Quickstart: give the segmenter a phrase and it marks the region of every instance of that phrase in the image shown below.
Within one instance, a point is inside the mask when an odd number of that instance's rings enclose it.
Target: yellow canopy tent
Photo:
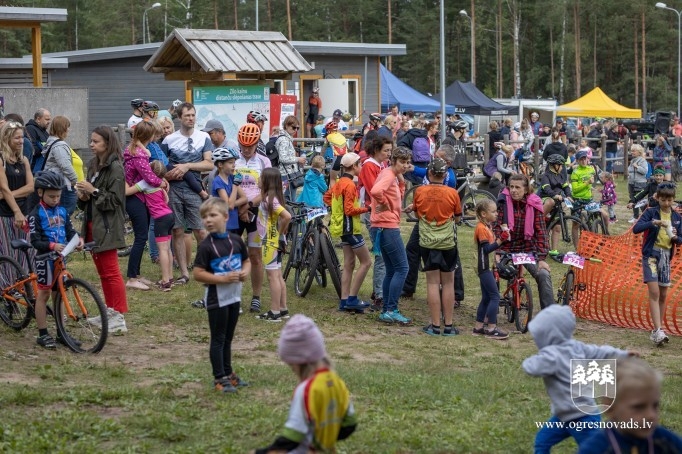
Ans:
[[[583,96],[571,102],[557,107],[556,114],[560,116],[591,117],[637,118],[641,118],[641,110],[628,108],[617,103],[611,99],[598,87]]]

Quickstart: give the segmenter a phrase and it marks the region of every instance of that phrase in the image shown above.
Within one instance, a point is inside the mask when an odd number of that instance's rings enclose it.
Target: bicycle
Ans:
[[[579,227],[579,232],[589,229],[582,219],[576,216],[570,215],[566,215],[564,211],[564,207],[570,209],[574,206],[570,199],[565,198],[560,202],[556,203],[550,214],[546,224],[548,233],[551,237],[554,229],[559,225],[561,236],[555,250],[557,254],[550,254],[550,258],[555,260],[570,250],[577,251],[579,242],[579,235],[573,235],[573,226],[577,224]]]
[[[478,189],[477,184],[469,178],[475,174],[470,166],[461,174],[456,175],[458,179],[464,179],[464,182],[457,188],[460,198],[462,209],[462,213],[461,222],[470,227],[475,227],[477,220],[475,210],[476,204],[485,199],[489,199],[496,202],[495,196],[487,191]],[[413,203],[414,191],[421,185],[416,185],[406,191],[402,203],[402,207],[408,220],[416,220],[416,215],[412,212],[405,212],[405,208]]]
[[[311,232],[310,223],[319,217],[326,215],[326,209],[307,209],[303,203],[290,202],[292,218],[287,236],[287,243],[289,247],[287,261],[283,273],[283,277],[286,281],[292,269],[294,269],[294,285],[296,294],[300,297],[304,297],[310,289],[314,278],[321,286],[326,287],[327,283],[325,268],[320,266],[319,249],[319,242],[316,236],[316,232]]]
[[[500,260],[496,265],[493,272],[499,289],[500,279],[507,280],[507,286],[500,299],[500,308],[503,308],[509,323],[515,322],[516,329],[522,333],[526,333],[528,329],[528,324],[532,318],[533,312],[533,298],[530,286],[525,280],[524,275],[524,264],[532,264],[536,263],[533,254],[523,253],[513,253],[501,252],[503,253],[495,253],[500,256]]]
[[[558,287],[556,303],[562,305],[569,305],[573,300],[575,285],[575,273],[574,268],[582,268],[585,259],[574,253],[566,254],[562,258],[560,262],[569,265],[569,268],[562,278]],[[578,283],[577,287],[579,291],[583,291],[587,288],[585,283]],[[602,263],[601,259],[589,258],[589,261],[598,263]]]
[[[54,260],[53,279],[51,285],[52,291],[52,307],[48,306],[48,315],[53,315],[57,326],[58,340],[76,353],[97,353],[105,346],[108,333],[108,323],[105,306],[97,292],[86,282],[73,276],[66,268],[66,256],[55,252],[51,252],[36,256],[36,260]],[[25,254],[29,265],[29,273],[25,272],[15,259],[5,256],[0,257],[0,319],[12,329],[19,331],[27,327],[35,314],[38,277],[28,256],[28,252],[32,247],[28,241],[21,239],[11,240],[11,246]],[[101,323],[95,326],[89,322],[98,316]],[[86,248],[90,250],[95,243],[87,243]]]
[[[574,201],[574,215],[579,217],[588,228],[589,231],[604,235],[609,235],[608,227],[608,223],[605,223],[603,217],[601,203],[594,201],[587,203],[576,201]]]

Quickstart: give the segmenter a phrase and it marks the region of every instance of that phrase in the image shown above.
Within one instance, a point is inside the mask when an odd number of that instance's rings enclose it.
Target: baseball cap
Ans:
[[[427,169],[434,174],[444,174],[447,170],[447,165],[446,161],[441,158],[434,158],[428,165]]]
[[[334,109],[333,116],[336,117],[340,117],[344,114],[343,113],[340,109],[336,109],[335,111]]]
[[[204,128],[201,129],[201,131],[206,132],[210,132],[216,129],[219,129],[224,130],[223,124],[220,121],[212,119],[207,122]]]
[[[341,166],[346,167],[351,167],[360,159],[359,155],[353,152],[349,152],[344,155],[343,156],[341,160]]]
[[[578,151],[575,155],[575,159],[577,160],[581,159],[586,158],[588,157],[587,152],[588,151],[582,150],[580,151]]]

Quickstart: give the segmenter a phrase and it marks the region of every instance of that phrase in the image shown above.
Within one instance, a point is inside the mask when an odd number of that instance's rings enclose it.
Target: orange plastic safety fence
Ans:
[[[642,242],[642,235],[636,235],[630,231],[618,236],[604,236],[588,232],[582,232],[578,251],[579,255],[586,258],[584,269],[575,269],[573,300],[571,306],[577,316],[618,326],[651,330],[653,326],[650,315],[647,286],[643,283],[641,246]],[[678,304],[682,298],[682,282],[679,278],[682,273],[682,260],[679,249],[671,262],[671,285],[668,290],[666,309],[663,319],[663,328],[666,333],[682,335],[682,327],[678,322],[682,317],[682,307]],[[602,262],[588,261],[589,257],[598,259]]]

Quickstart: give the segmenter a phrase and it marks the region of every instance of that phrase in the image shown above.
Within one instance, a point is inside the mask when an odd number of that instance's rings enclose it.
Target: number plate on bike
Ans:
[[[573,253],[566,253],[563,258],[562,263],[568,265],[573,266],[580,269],[584,268],[585,259],[577,254]]]
[[[306,215],[306,221],[310,222],[311,221],[319,217],[328,215],[327,214],[327,209],[325,208],[319,208],[308,211]]]
[[[596,212],[600,210],[602,208],[601,207],[600,203],[596,202],[592,202],[585,205],[585,210],[588,212]]]
[[[533,254],[525,253],[514,253],[511,255],[513,264],[516,265],[533,264],[536,264],[536,260]]]

